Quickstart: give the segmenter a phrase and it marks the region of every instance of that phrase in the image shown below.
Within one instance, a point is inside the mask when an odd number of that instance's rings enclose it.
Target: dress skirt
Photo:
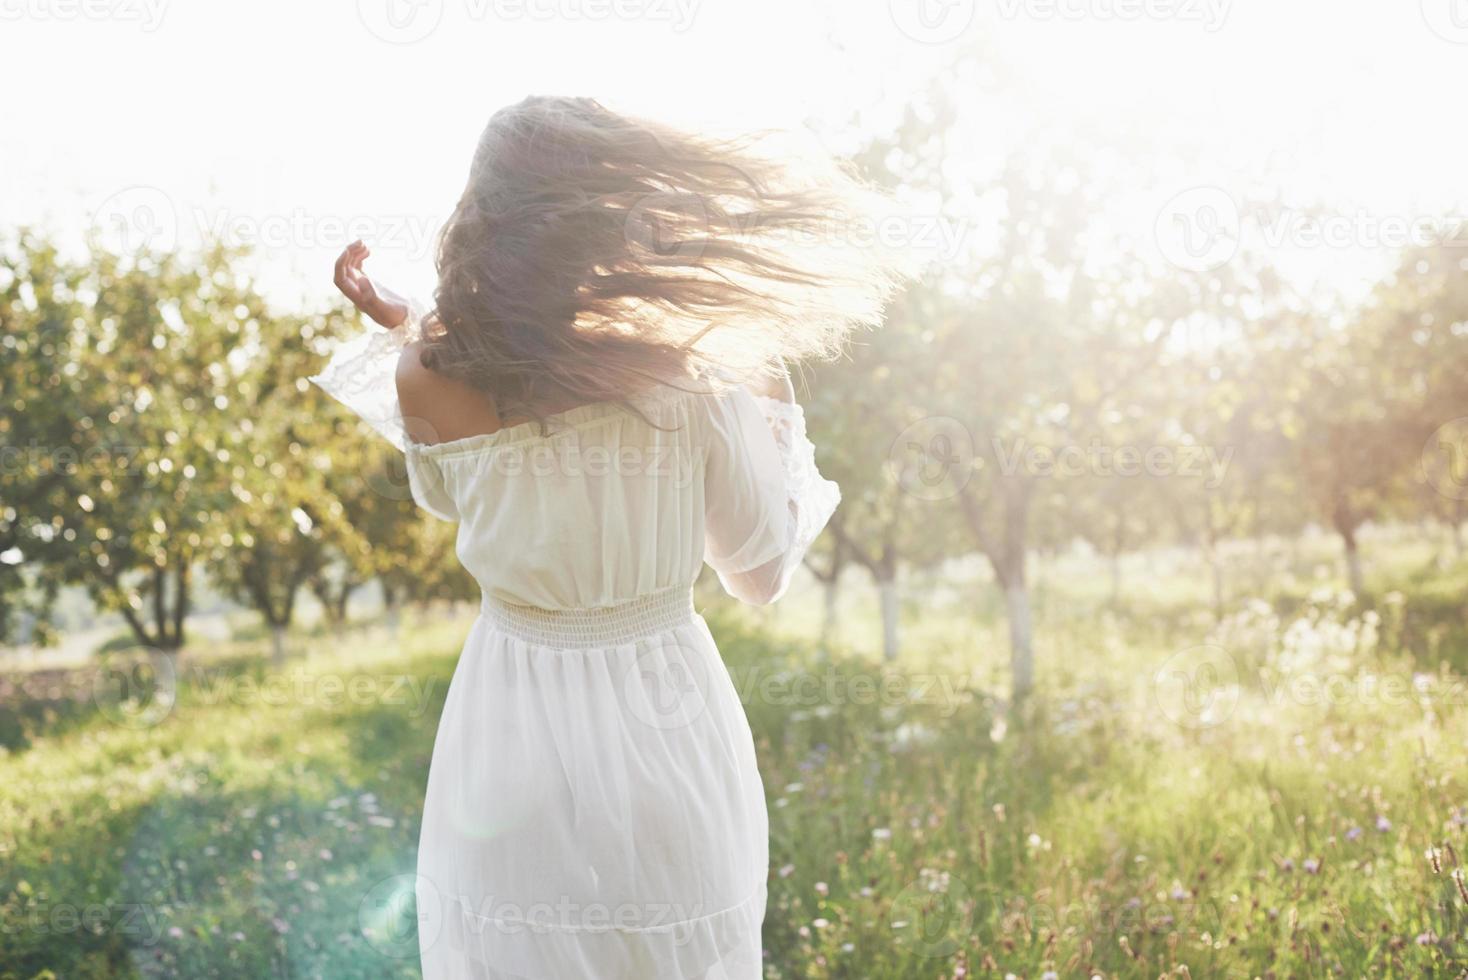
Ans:
[[[419,848],[417,890],[422,967],[426,980],[757,980],[762,970],[761,926],[766,904],[769,823],[751,733],[736,690],[704,620],[694,611],[690,588],[676,586],[609,607],[549,611],[486,598],[455,670],[433,751]]]

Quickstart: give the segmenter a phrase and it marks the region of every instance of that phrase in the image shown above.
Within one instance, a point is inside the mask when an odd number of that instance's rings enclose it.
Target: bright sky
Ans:
[[[492,110],[529,93],[589,94],[619,108],[695,126],[735,128],[838,120],[855,107],[879,123],[960,45],[980,44],[1007,67],[999,104],[974,102],[973,144],[959,149],[956,167],[991,160],[1028,124],[1096,133],[1135,148],[1148,160],[1144,191],[1127,204],[1133,225],[1148,228],[1172,195],[1217,186],[1237,202],[1264,189],[1292,203],[1331,201],[1352,224],[1344,246],[1293,245],[1307,269],[1343,284],[1367,280],[1381,260],[1373,235],[1424,215],[1463,213],[1468,136],[1459,107],[1468,86],[1468,0],[621,0],[0,0],[0,80],[7,94],[0,133],[0,222],[41,224],[66,239],[93,220],[127,219],[190,242],[212,227],[260,245],[265,288],[283,301],[329,289],[329,260],[357,233],[377,244],[377,272],[425,295],[431,286],[430,235],[460,191],[475,138]]]

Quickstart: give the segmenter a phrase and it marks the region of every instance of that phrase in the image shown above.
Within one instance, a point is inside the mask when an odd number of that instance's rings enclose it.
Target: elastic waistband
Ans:
[[[677,586],[645,594],[624,602],[606,606],[562,609],[550,609],[510,603],[485,595],[481,605],[481,615],[497,629],[529,642],[561,648],[607,647],[634,641],[691,621],[696,616],[691,587]]]

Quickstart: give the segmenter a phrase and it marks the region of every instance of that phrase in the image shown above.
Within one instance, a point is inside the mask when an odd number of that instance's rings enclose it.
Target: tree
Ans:
[[[953,536],[938,533],[944,521],[952,522],[945,509],[933,503],[949,495],[943,480],[958,473],[940,474],[933,483],[925,482],[917,471],[925,466],[926,441],[944,424],[933,420],[919,397],[926,389],[924,372],[929,361],[931,335],[919,330],[917,317],[893,315],[882,329],[857,339],[846,358],[819,367],[805,407],[822,472],[842,487],[842,502],[827,530],[832,540],[832,575],[839,575],[840,565],[849,561],[866,569],[877,589],[882,622],[884,658],[894,660],[900,651],[900,617],[899,574],[904,564],[930,564],[951,553]],[[910,301],[916,293],[898,301],[899,308]]]
[[[173,652],[183,645],[195,564],[216,552],[228,507],[227,489],[217,480],[228,429],[221,425],[237,373],[240,324],[260,302],[231,272],[232,253],[218,246],[192,257],[147,253],[119,256],[94,248],[77,281],[78,308],[69,325],[68,352],[60,369],[74,381],[60,410],[77,435],[72,443],[83,462],[67,470],[63,491],[76,506],[53,512],[48,522],[55,547],[48,560],[56,575],[84,584],[99,608],[120,612],[140,643]]]
[[[844,540],[842,525],[844,517],[839,507],[828,525],[828,533],[817,540],[804,559],[805,566],[822,585],[823,599],[823,615],[820,642],[827,647],[831,644],[836,633],[841,576],[850,562],[850,551]]]
[[[44,639],[47,614],[62,580],[60,562],[73,547],[75,532],[66,525],[66,516],[80,507],[78,481],[82,469],[107,462],[95,458],[96,426],[80,424],[75,409],[82,399],[76,348],[82,340],[73,326],[84,313],[81,292],[85,270],[62,260],[53,245],[24,230],[0,246],[0,377],[5,381],[0,405],[0,585],[0,641],[19,638],[23,621],[33,621],[43,629],[29,630]]]
[[[280,662],[300,591],[338,561],[350,585],[342,585],[328,609],[343,609],[351,588],[374,571],[367,533],[376,527],[370,519],[379,497],[364,490],[364,469],[379,463],[376,437],[306,379],[318,365],[314,342],[356,328],[339,308],[311,317],[278,316],[262,307],[240,323],[240,368],[234,384],[236,423],[225,428],[229,506],[228,536],[213,565],[216,578],[229,595],[258,611],[271,631],[273,660]]]
[[[1293,329],[1304,341],[1304,349],[1276,372],[1288,379],[1285,384],[1284,431],[1291,441],[1300,485],[1317,510],[1342,539],[1349,587],[1359,597],[1365,589],[1358,535],[1363,523],[1385,513],[1407,494],[1409,476],[1428,434],[1423,392],[1403,385],[1404,357],[1382,319],[1351,319],[1343,315],[1327,317],[1303,309],[1291,317]]]

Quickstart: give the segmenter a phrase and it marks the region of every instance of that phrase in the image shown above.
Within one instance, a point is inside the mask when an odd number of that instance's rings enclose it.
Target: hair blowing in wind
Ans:
[[[442,235],[437,256],[438,286],[422,344],[425,366],[485,391],[503,416],[543,417],[547,404],[622,400],[653,383],[687,378],[703,370],[744,378],[781,369],[779,364],[838,355],[852,330],[879,324],[885,302],[905,276],[906,261],[862,232],[890,202],[838,164],[812,155],[772,157],[755,138],[715,139],[620,115],[587,98],[533,97],[495,113],[480,139],[465,189]]]

